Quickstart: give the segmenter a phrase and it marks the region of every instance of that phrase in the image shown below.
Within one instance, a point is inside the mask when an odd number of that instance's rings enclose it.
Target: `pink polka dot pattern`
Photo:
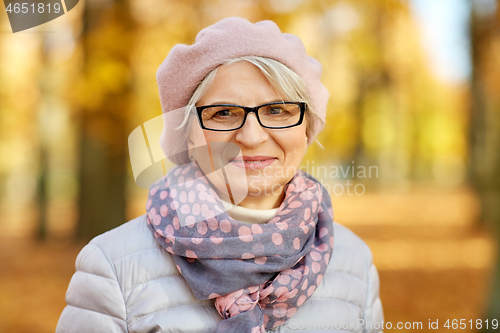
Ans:
[[[192,211],[193,215],[197,215],[200,214],[200,205],[197,203],[195,203],[192,207]]]
[[[151,196],[154,196],[156,192],[157,192],[159,188],[158,186],[155,186],[151,188],[149,193],[150,193]]]
[[[282,222],[277,222],[276,225],[280,230],[284,230],[288,228],[288,224],[284,221]]]
[[[286,285],[290,283],[290,276],[288,275],[283,274],[283,275],[278,276],[277,278],[279,283],[283,285]]]
[[[311,286],[310,286],[307,292],[307,294],[309,297],[312,296],[312,295],[314,292],[316,288],[316,287],[317,286],[313,285]]]
[[[203,243],[201,242],[205,239],[204,238],[200,238],[196,237],[195,238],[191,238],[191,240],[194,244],[198,244]]]
[[[187,227],[193,227],[196,221],[196,220],[193,216],[189,216],[185,219],[185,223]]]
[[[317,245],[317,250],[318,250],[323,252],[328,250],[328,245],[324,243],[322,244],[318,246]]]
[[[171,225],[167,225],[165,229],[165,233],[168,235],[174,235],[174,227]]]
[[[225,320],[237,315],[245,331],[263,333],[267,329],[279,326],[292,317],[300,306],[310,298],[323,278],[333,250],[333,212],[328,192],[316,179],[300,170],[285,188],[285,197],[275,216],[267,224],[249,224],[237,221],[226,213],[218,195],[195,161],[188,164],[174,167],[151,187],[146,205],[147,223],[161,246],[172,255],[177,268],[184,277],[198,299],[215,299],[215,307]],[[202,278],[213,288],[199,288],[198,278]],[[259,285],[248,286],[248,281],[259,281]],[[223,274],[229,268],[232,273]],[[235,331],[230,328],[221,331]],[[224,320],[219,325],[226,325]]]
[[[321,254],[316,251],[312,251],[310,252],[311,258],[315,261],[320,261],[322,258]]]
[[[286,315],[287,317],[291,317],[296,313],[297,309],[295,306],[294,308],[288,309]]]
[[[251,235],[241,235],[243,236],[239,236],[239,240],[241,240],[243,242],[248,243],[253,241],[253,236]]]
[[[302,285],[301,289],[304,290],[307,288],[308,284],[308,280],[306,279],[305,279],[302,284]]]
[[[175,200],[174,200],[172,201],[171,202],[171,206],[170,204],[171,209],[175,211],[179,206],[179,202]]]
[[[181,209],[181,212],[184,214],[189,214],[190,210],[191,210],[189,205],[185,204],[187,205],[183,205]]]
[[[201,235],[205,235],[207,232],[207,224],[203,221],[202,221],[198,222],[198,224],[197,229],[199,234]]]
[[[315,213],[317,212],[318,203],[317,201],[313,201],[312,204],[312,212]]]
[[[231,230],[231,223],[227,220],[223,219],[225,220],[220,221],[220,227],[221,231],[225,233],[229,233]]]
[[[185,203],[187,200],[187,195],[185,191],[183,191],[180,193],[179,200],[183,203]]]
[[[254,261],[256,264],[260,265],[264,265],[267,261],[267,257],[257,257],[259,258],[255,258]]]
[[[210,239],[213,243],[218,244],[222,243],[223,239],[223,238],[212,236],[210,236]]]
[[[257,243],[252,246],[252,252],[259,256],[263,255],[265,252],[265,247],[264,245],[260,243]]]
[[[296,304],[298,305],[296,306],[301,306],[305,301],[307,299],[306,295],[301,295],[298,299]]]
[[[281,245],[283,241],[283,236],[281,234],[277,233],[273,233],[272,236],[272,242],[277,245]]]
[[[260,225],[256,224],[252,224],[251,227],[251,232],[254,234],[259,234],[263,232],[262,227]]]
[[[214,231],[218,229],[218,222],[216,218],[211,218],[207,219],[207,222],[210,229]]]
[[[175,230],[178,230],[180,226],[178,217],[174,217],[172,223],[173,226]]]
[[[166,217],[168,213],[168,208],[166,204],[163,204],[160,208],[160,212],[161,216]]]
[[[196,195],[194,191],[190,191],[188,195],[188,199],[190,203],[194,203],[194,202],[196,199]]]
[[[287,311],[286,312],[286,308],[278,307],[280,308],[277,308],[273,309],[273,313],[274,317],[279,318],[281,318],[285,316]]]
[[[320,229],[320,233],[319,234],[320,238],[322,238],[328,235],[329,232],[327,228],[325,227],[324,227]]]
[[[278,222],[280,219],[280,217],[276,216],[278,217],[275,217],[269,221],[270,224]]]
[[[241,255],[241,259],[250,259],[255,257],[254,254],[250,253],[244,253]]]
[[[251,227],[245,226],[241,226],[238,230],[238,234],[241,236],[251,235],[252,233],[251,229],[249,228]]]
[[[199,192],[199,193],[198,195],[200,200],[205,201],[206,199],[207,193],[205,192]]]

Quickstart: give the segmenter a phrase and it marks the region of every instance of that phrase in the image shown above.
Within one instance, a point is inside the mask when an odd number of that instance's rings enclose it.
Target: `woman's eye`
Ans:
[[[274,107],[270,109],[270,113],[273,114],[278,114],[282,112],[283,111],[282,108],[278,107]]]
[[[228,110],[220,110],[222,111],[217,111],[215,114],[215,116],[219,116],[226,117],[231,115],[231,112]]]

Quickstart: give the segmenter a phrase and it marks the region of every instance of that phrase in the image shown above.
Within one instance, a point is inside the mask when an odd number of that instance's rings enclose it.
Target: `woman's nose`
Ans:
[[[249,113],[247,116],[245,123],[242,128],[238,129],[236,135],[236,141],[241,143],[248,147],[255,147],[264,142],[268,139],[269,135],[265,128],[260,125],[255,114]]]

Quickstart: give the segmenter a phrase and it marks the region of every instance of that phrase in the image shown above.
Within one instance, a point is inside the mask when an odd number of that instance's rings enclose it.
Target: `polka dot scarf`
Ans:
[[[333,247],[333,213],[330,196],[324,187],[313,177],[299,170],[285,188],[285,197],[274,218],[265,224],[249,224],[232,219],[226,212],[218,196],[195,162],[172,168],[168,174],[152,185],[146,206],[148,224],[160,245],[173,255],[174,262],[197,298],[201,300],[215,299],[215,307],[224,319],[219,322],[216,332],[261,332],[279,326],[295,314],[299,307],[311,297],[321,280],[329,262]]]

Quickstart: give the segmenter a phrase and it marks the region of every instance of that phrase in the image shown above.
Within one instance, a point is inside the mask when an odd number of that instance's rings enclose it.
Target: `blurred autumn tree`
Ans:
[[[331,94],[329,103],[325,130],[319,135],[319,141],[325,146],[324,150],[315,145],[310,147],[307,157],[321,164],[332,165],[376,165],[380,175],[363,181],[373,184],[401,186],[411,181],[428,181],[454,186],[464,181],[465,175],[467,109],[464,104],[468,93],[463,86],[452,86],[438,79],[429,66],[429,61],[422,47],[422,38],[408,1],[387,0],[375,1],[361,1],[320,1],[321,6],[315,15],[305,11],[294,18],[287,30],[303,38],[310,54],[320,60],[324,68],[323,79]],[[307,34],[311,31],[320,33],[316,35]]]
[[[79,165],[79,214],[77,232],[78,238],[89,239],[125,222],[126,194],[125,187],[127,174],[128,154],[126,143],[129,132],[128,119],[130,112],[133,77],[131,69],[131,50],[135,47],[134,24],[130,14],[128,1],[124,0],[101,1],[86,1],[83,17],[83,31],[81,37],[83,48],[83,65],[81,75],[77,79],[76,92],[80,107],[78,123],[80,128]]]
[[[473,10],[471,14],[470,34],[471,42],[471,53],[473,64],[473,70],[471,78],[471,95],[472,99],[471,108],[470,135],[470,176],[479,196],[481,204],[482,220],[487,222],[495,231],[497,241],[500,241],[500,4],[497,0],[495,9],[493,1],[473,1]],[[500,256],[497,255],[497,261],[493,279],[486,318],[490,320],[499,319],[500,309]],[[490,324],[488,328],[483,327],[484,332],[495,331]]]

